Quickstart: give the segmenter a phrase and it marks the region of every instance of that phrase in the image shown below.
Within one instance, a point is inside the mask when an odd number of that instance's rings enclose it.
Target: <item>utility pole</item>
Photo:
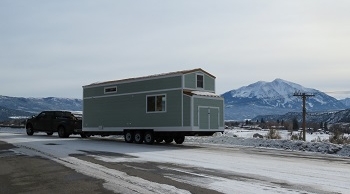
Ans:
[[[303,121],[302,125],[303,131],[303,141],[306,141],[306,128],[305,130],[306,126],[306,99],[307,97],[311,97],[316,96],[312,94],[308,94],[299,92],[295,92],[293,96],[302,97],[303,103]]]

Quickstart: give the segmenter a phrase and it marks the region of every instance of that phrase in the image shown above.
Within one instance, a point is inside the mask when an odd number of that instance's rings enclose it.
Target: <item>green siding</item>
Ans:
[[[220,125],[219,126],[220,121],[218,119],[219,109],[211,108],[210,109],[210,129],[218,129]]]
[[[209,121],[208,123],[209,119],[208,108],[200,108],[198,109],[199,113],[200,120],[199,123],[199,128],[202,129],[209,129]]]
[[[195,72],[188,74],[184,75],[185,85],[184,83],[185,88],[196,90],[198,90],[197,86],[196,77],[197,74],[201,74],[204,75],[204,88],[202,89],[209,91],[215,91],[215,79],[212,77],[200,71],[196,72]]]
[[[183,95],[183,126],[191,126],[191,97],[187,96],[188,95]]]
[[[92,87],[88,87],[84,88],[83,95],[84,98],[91,97],[109,95],[104,93],[104,88],[106,87],[117,86],[117,92],[115,93],[111,93],[112,95],[125,94],[141,92],[150,91],[161,90],[177,88],[181,88],[182,86],[182,76],[173,76],[175,77],[157,78],[159,79],[142,80],[133,82],[125,83],[119,83]]]
[[[188,74],[184,75],[185,79],[185,88],[189,88],[196,89],[196,73],[190,73],[192,74]]]
[[[153,93],[116,96],[98,98],[84,99],[84,116],[83,127],[98,127],[100,126],[107,127],[163,127],[182,126],[182,120],[181,118],[182,114],[181,101],[182,93],[182,90]],[[167,101],[166,102],[166,112],[162,113],[146,113],[146,95],[157,95],[166,94]]]
[[[205,74],[204,77],[204,89],[207,90],[211,91],[215,91],[215,79],[214,79],[211,77]]]

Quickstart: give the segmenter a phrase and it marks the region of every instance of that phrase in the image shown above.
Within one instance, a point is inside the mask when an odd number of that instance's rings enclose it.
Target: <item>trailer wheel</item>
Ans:
[[[91,136],[87,133],[82,133],[84,132],[80,133],[81,138],[87,138]]]
[[[179,137],[175,137],[174,139],[177,145],[178,144],[182,144],[184,142],[185,138],[185,136],[177,136]]]
[[[124,135],[125,142],[130,143],[132,143],[134,141],[132,132],[130,131],[126,131],[125,130]]]
[[[164,139],[165,143],[169,144],[173,142],[173,138],[171,137],[165,137]]]
[[[144,142],[147,144],[153,144],[154,142],[154,135],[152,131],[147,131],[144,136]]]
[[[158,137],[156,138],[155,139],[156,143],[160,143],[163,142],[163,138],[162,137]]]
[[[135,143],[140,144],[142,143],[144,138],[143,135],[140,131],[136,131],[134,134],[134,139]]]

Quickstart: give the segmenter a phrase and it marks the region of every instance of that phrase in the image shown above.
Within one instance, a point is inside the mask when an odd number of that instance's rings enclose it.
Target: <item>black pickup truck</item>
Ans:
[[[39,114],[27,120],[26,125],[26,129],[27,135],[31,136],[36,132],[46,132],[50,137],[54,132],[58,132],[59,138],[66,138],[73,134],[79,134],[83,137],[87,137],[82,133],[82,122],[81,118],[74,116],[71,112],[67,111],[44,111]]]

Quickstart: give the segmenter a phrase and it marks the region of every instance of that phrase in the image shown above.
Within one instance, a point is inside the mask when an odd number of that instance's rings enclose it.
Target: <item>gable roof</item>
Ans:
[[[102,82],[98,82],[94,83],[84,86],[83,87],[95,86],[108,84],[112,84],[123,82],[136,81],[144,79],[152,78],[165,77],[169,76],[182,75],[191,73],[200,71],[215,79],[216,77],[200,68],[196,68],[196,69],[187,70],[172,72],[167,73],[157,74],[146,76],[131,78],[123,79],[119,80],[115,80]]]

